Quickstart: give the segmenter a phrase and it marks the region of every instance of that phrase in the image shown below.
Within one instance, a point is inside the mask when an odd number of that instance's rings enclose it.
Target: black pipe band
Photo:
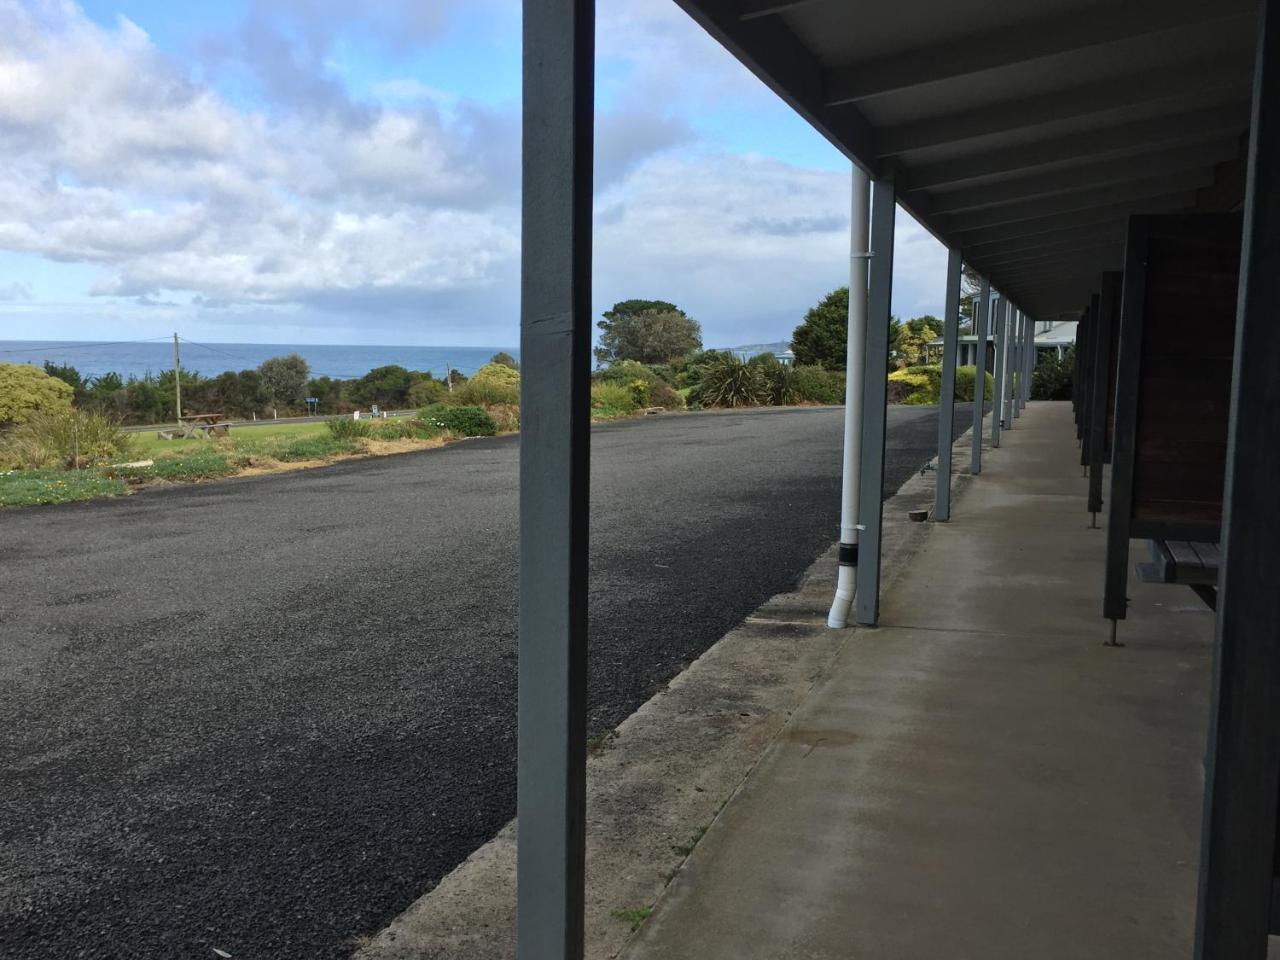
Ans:
[[[849,566],[857,566],[858,562],[858,543],[851,544],[841,543],[839,546],[839,564]]]

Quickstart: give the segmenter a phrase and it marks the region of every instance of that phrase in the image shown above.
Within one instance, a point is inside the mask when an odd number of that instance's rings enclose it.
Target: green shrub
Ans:
[[[1050,354],[1040,358],[1033,372],[1031,387],[1031,400],[1071,400],[1073,389],[1074,346],[1068,350],[1065,358],[1060,360]]]
[[[19,424],[39,413],[54,414],[65,413],[70,410],[74,392],[72,387],[64,381],[34,366],[24,364],[0,363],[0,428],[13,424]]]
[[[691,396],[705,407],[734,407],[758,405],[769,400],[769,386],[761,364],[746,364],[732,354],[720,353],[704,364],[697,386]]]
[[[410,387],[408,397],[410,405],[416,408],[420,408],[439,403],[445,402],[449,394],[446,382],[442,380],[424,378],[416,381]]]
[[[30,412],[25,420],[5,431],[0,458],[27,468],[81,469],[110,463],[116,460],[127,459],[132,448],[132,437],[121,429],[119,421],[113,416],[101,412],[67,409],[54,412]]]
[[[627,385],[636,380],[641,380],[651,385],[662,379],[652,366],[644,364],[634,360],[622,360],[613,363],[609,366],[597,371],[594,375],[595,382]]]
[[[591,407],[593,412],[605,416],[619,416],[631,413],[635,410],[634,396],[631,390],[623,384],[611,383],[594,383],[591,388]]]
[[[845,381],[843,374],[837,371],[829,371],[818,365],[798,364],[791,367],[793,384],[797,397],[797,402],[821,404],[840,404],[844,403]]]
[[[938,402],[937,385],[926,373],[918,373],[906,369],[893,371],[888,377],[887,394],[890,401],[905,404],[933,404]]]
[[[420,410],[420,416],[423,421],[440,429],[463,437],[494,436],[497,432],[497,426],[493,418],[483,409],[473,406],[460,406],[437,405]]]
[[[645,408],[650,406],[651,394],[651,383],[643,379],[638,378],[631,381],[626,385],[632,396],[633,405],[637,408]]]
[[[331,417],[325,423],[332,437],[338,439],[352,439],[365,438],[371,435],[373,427],[371,421],[357,420],[350,417]]]
[[[974,398],[974,387],[976,376],[976,366],[969,365],[956,368],[955,399],[966,402],[971,402]],[[987,401],[994,399],[994,379],[990,373],[985,373],[984,378],[984,397]]]
[[[650,401],[653,405],[660,406],[666,409],[683,409],[685,405],[684,399],[680,393],[668,383],[662,380],[657,380],[650,388]]]
[[[472,378],[456,389],[446,402],[464,406],[518,405],[520,401],[520,388],[518,383],[514,384],[503,383],[490,380],[480,380]]]

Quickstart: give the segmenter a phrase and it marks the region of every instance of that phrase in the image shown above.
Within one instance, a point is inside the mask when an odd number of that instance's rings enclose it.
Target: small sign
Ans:
[[[305,397],[305,402],[309,404],[318,404],[318,398],[314,397]]]

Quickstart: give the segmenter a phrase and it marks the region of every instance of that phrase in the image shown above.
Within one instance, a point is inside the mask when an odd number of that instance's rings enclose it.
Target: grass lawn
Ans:
[[[123,479],[105,477],[93,470],[68,471],[44,470],[0,472],[0,507],[48,504],[123,495],[127,492]]]
[[[310,423],[236,427],[231,428],[230,439],[238,449],[242,445],[247,448],[267,445],[262,441],[277,441],[282,438],[297,439],[328,435],[328,428],[324,422]],[[177,454],[184,454],[212,448],[215,441],[198,438],[167,440],[160,439],[157,428],[131,434],[135,457],[140,460]]]

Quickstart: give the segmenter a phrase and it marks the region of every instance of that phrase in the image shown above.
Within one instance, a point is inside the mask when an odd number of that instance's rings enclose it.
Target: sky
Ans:
[[[0,0],[0,339],[138,340],[172,333],[213,342],[513,345],[518,343],[520,100],[520,0],[163,0]],[[674,301],[700,322],[709,347],[786,340],[809,306],[848,279],[849,162],[668,0],[601,0],[598,4],[593,299],[597,316],[617,300],[640,298]],[[893,313],[905,317],[941,313],[946,252],[902,211],[898,212]]]

